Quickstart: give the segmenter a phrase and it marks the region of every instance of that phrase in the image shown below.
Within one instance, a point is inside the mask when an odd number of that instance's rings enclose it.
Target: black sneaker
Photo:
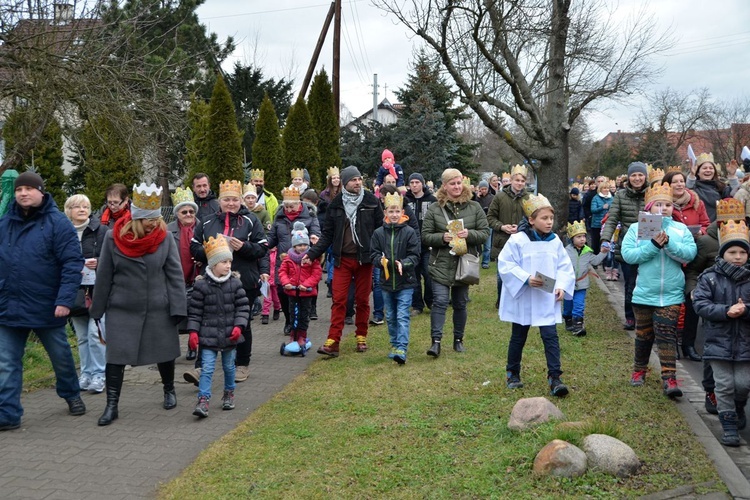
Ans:
[[[291,334],[292,326],[291,324],[287,324],[284,326],[283,333],[285,335]]]
[[[318,315],[317,310],[314,309],[311,313],[310,316],[310,320],[314,321],[318,320]]]
[[[663,394],[668,397],[673,398],[682,397],[683,393],[679,387],[677,381],[673,376],[663,381]]]
[[[705,398],[705,407],[706,411],[710,414],[717,415],[718,413],[716,397],[714,391],[707,391]]]
[[[550,388],[551,395],[558,397],[562,397],[566,396],[569,392],[567,386],[563,384],[561,380],[557,377],[550,377],[548,380]]]
[[[346,316],[345,319],[345,325],[353,325],[354,323],[353,317],[349,316]]]
[[[518,374],[508,371],[506,374],[506,384],[509,389],[518,389],[523,388],[523,384]]]
[[[373,326],[377,326],[385,324],[384,323],[384,319],[380,318],[372,317],[374,318],[369,321],[369,325]]]
[[[265,325],[269,324],[269,316],[267,315],[262,315],[261,318],[261,324]]]
[[[0,431],[5,431],[14,430],[20,428],[21,425],[20,420],[18,423],[0,424]]]
[[[80,416],[86,414],[86,409],[85,405],[83,401],[80,397],[75,397],[67,400],[66,401],[68,405],[70,415],[76,416]]]
[[[627,319],[626,322],[623,327],[626,330],[631,330],[629,331],[635,330],[635,320],[633,319]]]
[[[273,311],[273,315],[272,317],[274,321],[278,320],[280,316],[280,310],[275,310]]]

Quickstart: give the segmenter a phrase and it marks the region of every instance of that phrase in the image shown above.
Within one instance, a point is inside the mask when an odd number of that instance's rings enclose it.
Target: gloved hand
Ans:
[[[235,326],[232,331],[228,339],[232,342],[236,342],[239,340],[242,330],[239,326]]]
[[[198,351],[199,341],[198,333],[194,331],[192,331],[189,335],[188,348],[193,351]]]

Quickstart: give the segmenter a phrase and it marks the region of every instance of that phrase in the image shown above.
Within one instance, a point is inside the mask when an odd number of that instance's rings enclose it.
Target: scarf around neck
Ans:
[[[355,230],[357,217],[357,211],[364,197],[365,188],[360,188],[359,194],[352,193],[345,189],[341,190],[342,196],[342,200],[344,207],[345,213],[349,221],[353,239],[356,244],[361,247],[361,244]]]
[[[185,226],[178,222],[178,224],[180,231],[179,250],[181,265],[183,272],[183,276],[185,281],[188,285],[192,284],[195,278],[196,269],[195,264],[190,251],[190,243],[194,234],[195,223],[189,226]]]
[[[158,227],[142,238],[136,239],[131,231],[121,236],[121,231],[125,224],[131,220],[130,211],[126,216],[122,217],[117,220],[113,229],[113,235],[114,241],[118,249],[125,255],[132,258],[142,257],[146,254],[154,253],[165,238],[166,236],[166,231]]]
[[[717,269],[734,281],[736,282],[750,280],[750,269],[744,266],[738,266],[728,262],[721,257],[717,256],[715,265]]]
[[[222,277],[217,277],[212,271],[210,267],[206,267],[206,273],[209,278],[218,283],[222,283],[228,281],[232,275],[232,271],[229,272],[229,273]]]
[[[685,208],[691,200],[690,192],[686,189],[683,194],[683,195],[678,198],[673,196],[673,203],[677,208],[681,210]]]

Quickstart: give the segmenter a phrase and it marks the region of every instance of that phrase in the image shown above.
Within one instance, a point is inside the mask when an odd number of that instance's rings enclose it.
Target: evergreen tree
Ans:
[[[339,126],[337,122],[331,85],[325,70],[321,70],[313,79],[308,100],[308,107],[310,112],[317,148],[320,158],[319,167],[310,172],[312,185],[318,187],[325,185],[326,173],[329,167],[341,165],[341,154]]]
[[[285,182],[287,175],[282,169],[282,159],[283,155],[279,125],[277,115],[270,97],[266,94],[260,107],[259,113],[254,132],[255,139],[252,145],[252,168],[264,170],[265,176],[265,188],[274,193],[279,193],[286,186]]]
[[[605,176],[613,178],[627,171],[627,166],[635,159],[630,146],[623,140],[619,140],[614,142],[604,150],[599,161],[598,168],[594,173],[598,173]]]
[[[300,96],[290,110],[286,125],[283,130],[282,141],[284,152],[284,164],[282,169],[286,174],[286,178],[282,181],[287,185],[291,182],[290,169],[305,168],[310,172],[315,171],[319,166],[319,157],[315,142],[315,137],[312,127],[311,117],[304,99]]]
[[[669,141],[667,130],[656,130],[648,128],[639,144],[636,157],[641,161],[652,164],[655,167],[664,168],[675,163],[676,157],[676,149]]]
[[[45,183],[45,191],[49,192],[59,207],[62,208],[66,197],[63,187],[67,178],[62,168],[63,159],[62,146],[62,133],[59,123],[54,117],[47,119],[42,117],[30,106],[18,106],[8,116],[2,131],[7,150],[13,150],[17,143],[21,141],[46,120],[46,125],[34,147],[26,154],[22,155],[19,172],[31,168],[41,176]]]
[[[188,112],[189,138],[186,144],[186,150],[185,159],[187,170],[187,176],[184,184],[189,186],[193,175],[200,172],[205,172],[208,164],[208,137],[210,105],[202,99],[193,95]]]
[[[342,166],[354,165],[358,167],[366,181],[374,181],[381,163],[372,159],[380,159],[383,149],[394,146],[396,140],[394,136],[395,126],[387,126],[377,122],[367,122],[355,121],[348,126],[341,128],[341,146]],[[372,183],[368,182],[368,186]]]
[[[113,183],[121,183],[131,189],[133,185],[141,182],[141,160],[121,139],[116,124],[107,117],[102,116],[91,119],[85,124],[80,136],[81,153],[86,184],[85,194],[89,197],[93,210],[104,205],[105,199],[105,189]]]
[[[215,185],[226,180],[236,180],[244,183],[243,156],[241,141],[242,137],[238,129],[231,97],[223,78],[219,76],[214,87],[209,108],[209,127],[207,137],[207,152],[208,161],[206,165],[206,172]]]

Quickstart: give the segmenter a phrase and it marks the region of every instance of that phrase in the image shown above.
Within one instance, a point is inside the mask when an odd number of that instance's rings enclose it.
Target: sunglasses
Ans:
[[[192,215],[196,213],[195,210],[183,210],[179,212],[179,214],[184,215]]]

